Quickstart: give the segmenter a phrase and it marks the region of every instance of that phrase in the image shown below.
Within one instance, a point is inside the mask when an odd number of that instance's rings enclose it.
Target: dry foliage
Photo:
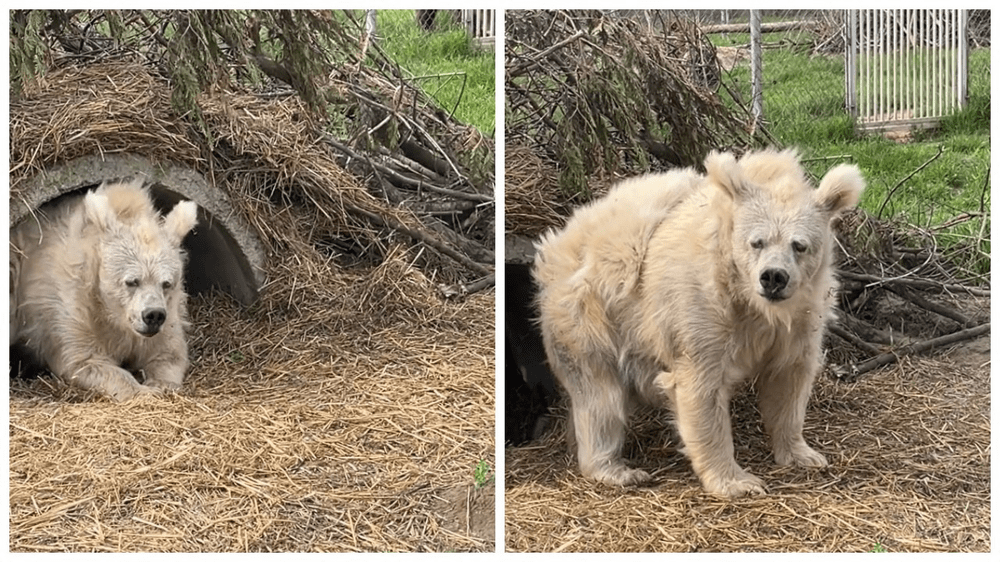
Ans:
[[[711,88],[718,87],[719,70],[713,47],[694,25],[677,20],[665,32],[656,32],[633,20],[594,11],[551,11],[525,10],[506,14],[506,142],[524,146],[559,162],[559,185],[569,193],[589,193],[590,179],[626,169],[643,170],[653,167],[699,166],[710,148],[746,148],[754,139],[754,133],[722,103]]]

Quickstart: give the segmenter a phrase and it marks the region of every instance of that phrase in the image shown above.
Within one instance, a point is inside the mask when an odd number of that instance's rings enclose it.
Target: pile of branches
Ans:
[[[980,238],[945,249],[938,246],[935,236],[942,230],[955,224],[946,224],[934,229],[924,229],[879,218],[857,209],[840,224],[844,254],[837,273],[841,283],[839,322],[830,326],[835,368],[833,374],[841,380],[852,381],[863,374],[896,361],[903,356],[928,352],[985,335],[990,333],[990,282],[988,274],[969,271],[960,264],[970,261],[960,254],[981,251],[983,237],[989,237],[988,231],[980,232]],[[968,214],[948,222],[967,220],[972,216]]]
[[[505,51],[506,81],[506,145],[522,146],[560,163],[560,187],[569,193],[588,193],[591,179],[622,170],[641,171],[700,165],[710,149],[743,149],[754,142],[758,134],[748,129],[749,120],[724,105],[716,93],[718,70],[706,73],[706,61],[716,61],[712,47],[694,24],[677,20],[659,31],[641,22],[598,11],[514,11],[507,14]]]
[[[17,197],[24,181],[52,165],[92,153],[132,152],[189,165],[225,190],[273,255],[299,245],[348,263],[376,266],[402,246],[408,249],[411,262],[450,293],[493,284],[493,142],[474,128],[462,123],[432,102],[372,40],[353,11],[265,11],[48,10],[11,12],[11,197]]]

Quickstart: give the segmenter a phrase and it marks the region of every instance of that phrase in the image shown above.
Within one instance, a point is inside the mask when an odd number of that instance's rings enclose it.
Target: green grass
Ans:
[[[936,232],[937,245],[946,248],[973,242],[979,249],[964,267],[980,274],[989,273],[990,193],[988,179],[990,156],[990,53],[988,49],[977,49],[969,54],[969,102],[963,110],[946,118],[934,129],[915,132],[907,143],[894,142],[876,134],[867,135],[856,132],[852,120],[845,109],[843,56],[811,56],[807,53],[784,49],[765,51],[763,74],[764,86],[764,112],[769,130],[782,145],[800,147],[804,159],[818,159],[806,164],[808,171],[818,178],[841,160],[826,158],[843,155],[860,167],[868,182],[861,204],[869,212],[924,228],[933,228],[967,212],[984,214],[974,219]],[[737,65],[728,80],[737,87],[746,101],[750,99],[750,81],[748,63]],[[719,43],[739,45],[744,38],[731,36]],[[915,169],[933,159],[931,163],[911,177],[907,178]]]
[[[377,23],[382,49],[404,69],[404,75],[411,76],[446,112],[452,112],[460,121],[474,125],[484,134],[491,135],[495,129],[495,65],[493,51],[476,46],[468,34],[451,20],[450,15],[443,10],[438,13],[436,25],[432,33],[424,32],[417,26],[413,10],[379,10]]]

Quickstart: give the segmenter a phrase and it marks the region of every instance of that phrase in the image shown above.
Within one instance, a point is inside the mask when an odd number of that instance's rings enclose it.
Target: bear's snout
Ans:
[[[760,285],[763,290],[763,296],[769,300],[775,301],[784,299],[785,295],[781,294],[788,285],[789,277],[788,273],[784,269],[770,268],[764,271],[760,277]]]
[[[143,311],[142,317],[144,325],[140,333],[146,336],[152,336],[159,332],[160,329],[165,322],[167,314],[165,309],[161,308],[151,308]]]

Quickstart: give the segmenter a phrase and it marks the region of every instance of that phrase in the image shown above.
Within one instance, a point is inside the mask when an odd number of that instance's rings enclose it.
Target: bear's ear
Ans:
[[[742,175],[739,165],[734,157],[731,153],[721,153],[716,151],[712,151],[705,160],[705,167],[707,172],[708,178],[721,186],[734,200],[745,194],[746,189],[743,182]]]
[[[829,171],[822,180],[814,196],[817,204],[821,210],[830,214],[831,218],[840,214],[846,210],[856,206],[865,187],[865,182],[858,168],[853,165],[841,164]]]
[[[87,193],[84,198],[84,205],[85,217],[87,221],[98,226],[102,229],[106,230],[118,222],[107,196],[102,192],[96,190],[92,190]]]
[[[175,205],[171,211],[164,219],[164,229],[179,243],[184,237],[197,223],[197,204],[192,201],[181,201]]]

